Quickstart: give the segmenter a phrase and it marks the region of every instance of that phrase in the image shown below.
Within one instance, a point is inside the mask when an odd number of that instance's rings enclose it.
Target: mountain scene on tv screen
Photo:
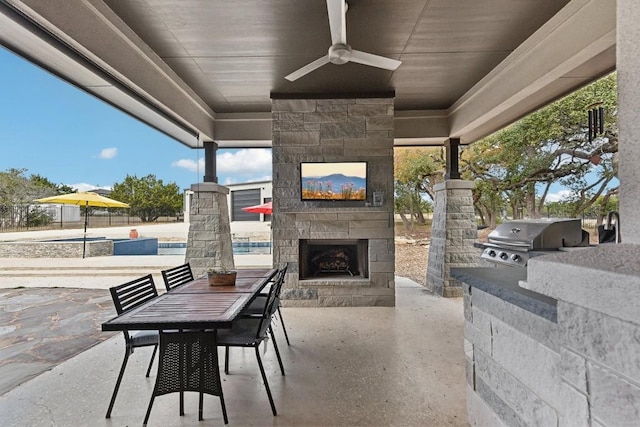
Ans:
[[[366,200],[366,178],[350,176],[346,176],[342,174],[331,174],[331,175],[312,177],[302,177],[301,181],[302,189],[302,199],[311,200]]]

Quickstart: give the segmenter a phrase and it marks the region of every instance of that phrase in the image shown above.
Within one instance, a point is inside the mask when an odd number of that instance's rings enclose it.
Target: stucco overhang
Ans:
[[[31,61],[191,147],[196,147],[203,141],[216,141],[221,148],[271,146],[271,115],[261,101],[268,95],[250,92],[254,86],[241,87],[236,79],[228,82],[202,71],[196,48],[184,54],[178,65],[170,55],[180,50],[164,40],[158,41],[167,29],[156,29],[151,25],[160,22],[179,28],[167,18],[171,11],[161,9],[201,5],[196,2],[157,3],[149,0],[116,3],[97,0],[54,2],[43,0],[0,0],[0,43]],[[405,49],[396,55],[404,61],[404,70],[382,76],[390,90],[396,88],[395,145],[440,145],[449,137],[461,138],[463,144],[472,142],[508,124],[541,106],[615,69],[615,0],[572,0],[543,23],[484,74],[473,68],[477,80],[467,88],[461,83],[451,86],[444,95],[434,90],[433,105],[442,105],[456,91],[464,91],[454,102],[445,108],[410,109],[401,106],[429,105],[428,81],[438,68],[411,64],[428,57],[419,52],[419,38],[407,35],[407,42],[418,46],[415,50]],[[425,27],[441,14],[442,24],[456,15],[439,1],[413,1],[398,9],[397,25],[414,23]],[[332,67],[317,76],[319,80],[340,79],[361,75],[364,80],[371,78],[372,87],[380,83],[375,71],[351,68]],[[354,0],[348,16],[352,33],[359,37],[359,16],[369,13],[365,4]],[[206,31],[176,37],[176,45],[187,46],[188,36],[199,35],[197,47],[206,46]],[[434,52],[453,70],[456,58],[463,58],[458,51],[450,59],[442,52]],[[421,78],[426,80],[415,98],[405,89]],[[292,14],[305,12],[297,2],[286,3]],[[417,21],[411,21],[410,6],[423,11]],[[144,13],[165,13],[164,21],[147,18]],[[308,11],[321,15],[324,8],[315,1]],[[225,103],[216,104],[216,90],[226,94]],[[392,27],[396,41],[405,33],[402,27]],[[479,35],[489,38],[502,28],[492,23],[494,32]],[[273,81],[272,86],[288,88],[280,81],[284,74]],[[313,83],[306,82],[305,90],[313,97]],[[243,67],[246,55],[237,59],[235,67]],[[379,49],[395,51],[382,40]],[[514,10],[512,19],[522,19],[520,10]],[[271,70],[261,79],[272,79],[276,72]],[[459,28],[460,37],[468,36],[466,28]],[[221,105],[221,109],[236,111],[216,111],[211,105]],[[511,35],[504,26],[504,39]],[[478,52],[491,59],[491,52]],[[211,2],[211,8],[224,3]],[[506,41],[495,40],[496,47]],[[138,28],[137,33],[125,21]],[[469,31],[475,28],[470,20]],[[425,41],[423,50],[430,49]]]

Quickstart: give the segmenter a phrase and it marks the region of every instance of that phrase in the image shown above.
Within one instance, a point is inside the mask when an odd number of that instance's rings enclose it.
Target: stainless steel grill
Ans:
[[[525,267],[530,258],[564,248],[589,246],[589,234],[581,228],[581,219],[540,219],[538,220],[520,220],[504,222],[488,235],[488,242],[482,245],[484,249],[481,258],[494,263],[518,267]]]

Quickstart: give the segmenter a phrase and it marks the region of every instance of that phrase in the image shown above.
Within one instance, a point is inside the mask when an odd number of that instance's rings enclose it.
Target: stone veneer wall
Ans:
[[[477,239],[477,226],[472,196],[473,182],[460,180],[448,180],[434,186],[435,194],[434,209],[431,238],[426,277],[426,287],[436,294],[446,297],[460,297],[464,294],[461,283],[450,275],[450,268],[478,266],[480,261],[479,250],[473,246]]]
[[[469,422],[474,426],[514,426],[519,425],[554,426],[637,426],[640,418],[640,288],[640,246],[626,244],[605,244],[595,248],[536,257],[529,262],[527,279],[519,284],[525,289],[517,292],[498,285],[470,279],[465,300],[465,349],[467,368]]]
[[[273,131],[273,249],[274,265],[289,263],[282,296],[284,306],[395,306],[394,259],[393,182],[393,97],[358,99],[272,99]],[[369,278],[320,279],[298,281],[299,239],[369,239]],[[300,162],[336,162],[341,161],[368,161],[367,202],[339,202],[301,201],[300,188]],[[384,204],[379,207],[370,206],[374,190],[384,193]]]
[[[71,242],[12,242],[0,243],[0,257],[31,258],[82,258],[83,254],[83,242],[82,240]],[[86,241],[86,250],[85,257],[112,256],[114,244],[112,240]]]

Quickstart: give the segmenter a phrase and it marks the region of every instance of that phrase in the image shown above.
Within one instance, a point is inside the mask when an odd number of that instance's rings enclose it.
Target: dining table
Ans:
[[[177,287],[136,308],[121,314],[103,323],[102,331],[111,331],[147,330],[228,329],[242,311],[269,282],[276,273],[277,269],[239,269],[235,286],[213,286],[209,285],[206,277],[200,277]]]
[[[103,323],[102,331],[158,330],[160,339],[160,352],[156,382],[143,424],[147,424],[155,396],[175,392],[180,392],[180,415],[184,414],[184,391],[199,391],[199,402],[198,419],[203,420],[203,404],[202,395],[205,393],[220,396],[225,424],[227,417],[222,394],[217,363],[217,330],[231,328],[233,321],[237,319],[242,311],[273,278],[278,271],[274,269],[245,269],[238,271],[235,286],[211,286],[206,277],[200,277],[179,286],[135,308],[121,314]],[[180,350],[170,351],[178,345]]]

